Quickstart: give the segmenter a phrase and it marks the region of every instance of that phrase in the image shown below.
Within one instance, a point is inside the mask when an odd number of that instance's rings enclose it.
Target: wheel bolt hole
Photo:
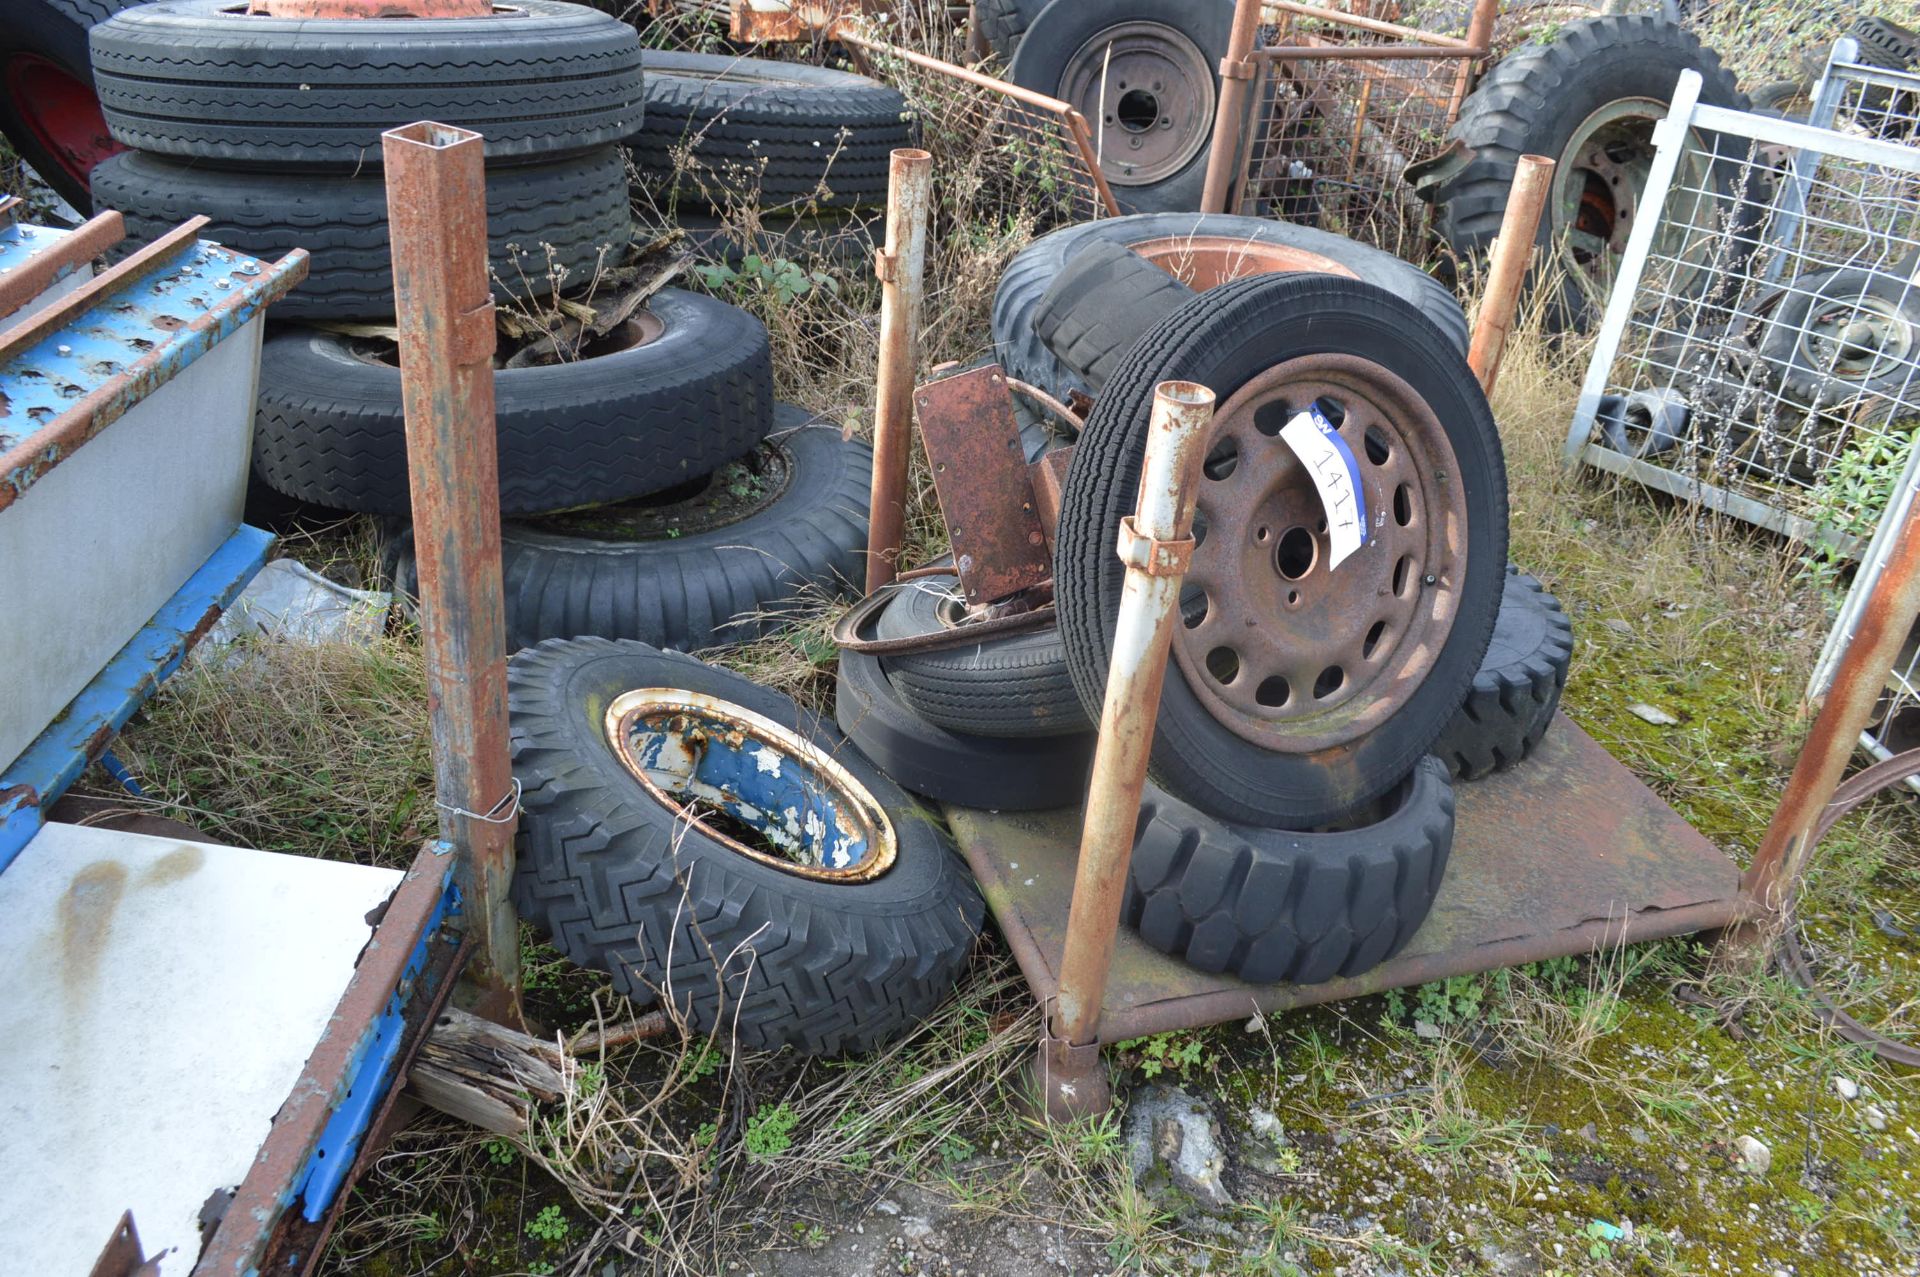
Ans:
[[[1396,487],[1393,497],[1393,515],[1396,523],[1403,528],[1409,526],[1412,520],[1411,488],[1408,484],[1402,483]]]
[[[1295,607],[1299,605],[1301,597],[1298,591],[1293,590],[1289,590],[1284,598],[1288,607]]]
[[[1272,676],[1262,681],[1256,690],[1255,697],[1257,703],[1263,707],[1277,708],[1285,705],[1290,698],[1291,690],[1289,683],[1284,677]]]
[[[1338,691],[1344,685],[1344,670],[1337,665],[1325,668],[1316,679],[1313,692],[1315,699],[1325,699]]]
[[[1282,576],[1290,580],[1297,580],[1306,575],[1313,568],[1317,555],[1317,544],[1313,535],[1304,527],[1296,526],[1283,533],[1279,539],[1276,555],[1276,565]]]
[[[1236,652],[1230,648],[1223,646],[1211,649],[1206,658],[1206,667],[1210,675],[1220,684],[1231,684],[1239,673],[1240,661]]]
[[[1271,532],[1270,528],[1262,526],[1256,530],[1256,541],[1264,544],[1271,538]]]

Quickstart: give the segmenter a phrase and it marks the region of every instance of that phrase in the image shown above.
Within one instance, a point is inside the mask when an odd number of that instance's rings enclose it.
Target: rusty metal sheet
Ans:
[[[1739,868],[1563,714],[1526,765],[1459,788],[1455,841],[1442,888],[1427,922],[1399,956],[1364,974],[1312,986],[1248,984],[1228,976],[1206,974],[1150,948],[1123,928],[1114,955],[1097,1037],[1104,1043],[1368,994],[1521,963],[1726,926],[1751,915],[1755,908],[1741,890]],[[1036,813],[992,813],[948,806],[948,820],[1036,997],[1045,1002],[1056,994],[1081,823],[1078,808]]]
[[[157,1260],[145,1260],[131,1210],[123,1214],[112,1235],[91,1270],[90,1277],[156,1277],[159,1271]]]
[[[923,384],[914,391],[915,408],[942,512],[948,525],[955,567],[969,606],[1000,600],[1052,577],[1052,565],[1002,369],[996,363]]]

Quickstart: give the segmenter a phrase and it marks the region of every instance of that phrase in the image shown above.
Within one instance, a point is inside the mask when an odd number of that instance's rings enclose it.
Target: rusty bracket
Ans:
[[[956,573],[969,606],[990,603],[1038,585],[1052,576],[1052,563],[1034,489],[1014,419],[1011,395],[1002,369],[996,363],[946,377],[915,388],[914,403],[941,510],[947,523]]]
[[[90,1277],[159,1277],[159,1257],[145,1258],[131,1210],[124,1212],[111,1237],[91,1270]]]
[[[1034,493],[1037,513],[1050,547],[1055,540],[1064,485],[1068,468],[1075,449],[1074,445],[1067,445],[1045,453],[1029,465],[1029,477]]]
[[[1218,63],[1219,74],[1226,79],[1246,81],[1253,79],[1257,69],[1255,60],[1249,58],[1235,59],[1223,56]]]
[[[874,256],[874,274],[877,281],[883,284],[898,283],[898,255],[883,248],[876,248]]]
[[[1120,520],[1118,539],[1118,556],[1127,567],[1136,568],[1150,576],[1180,576],[1187,572],[1196,543],[1192,536],[1171,540],[1159,540],[1139,533],[1135,528],[1133,516],[1127,515]]]

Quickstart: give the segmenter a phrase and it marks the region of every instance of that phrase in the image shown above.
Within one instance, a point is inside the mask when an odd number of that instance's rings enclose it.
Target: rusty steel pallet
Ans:
[[[1096,1039],[1102,1044],[1342,999],[1596,949],[1726,927],[1756,915],[1741,889],[1740,868],[1563,714],[1527,763],[1457,789],[1456,832],[1445,879],[1428,919],[1401,954],[1368,972],[1313,985],[1257,985],[1197,970],[1151,948],[1123,926],[1115,947]],[[1044,1006],[1058,991],[1080,837],[1081,809],[1001,814],[949,806],[947,818],[1029,985]]]

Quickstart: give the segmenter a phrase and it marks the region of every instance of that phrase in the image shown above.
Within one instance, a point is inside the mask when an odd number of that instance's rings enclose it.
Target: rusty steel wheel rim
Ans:
[[[1129,249],[1199,292],[1252,275],[1294,272],[1322,273],[1357,278],[1352,270],[1331,258],[1309,250],[1237,236],[1182,235],[1153,239],[1129,245]]]
[[[782,871],[819,882],[847,884],[872,881],[888,871],[897,857],[897,836],[887,812],[870,790],[835,758],[793,729],[719,698],[684,689],[655,687],[630,690],[615,698],[605,711],[603,724],[611,750],[646,792],[683,821],[732,851]]]
[[[1111,184],[1126,186],[1150,185],[1172,177],[1194,159],[1210,137],[1215,110],[1215,91],[1209,59],[1192,39],[1170,26],[1150,21],[1129,21],[1098,32],[1067,61],[1058,96],[1079,109],[1092,126],[1101,166]]]
[[[1467,568],[1467,512],[1453,449],[1437,416],[1408,382],[1358,356],[1328,353],[1288,360],[1253,379],[1220,408],[1209,432],[1196,507],[1196,549],[1183,587],[1174,654],[1188,685],[1216,720],[1257,746],[1280,752],[1309,753],[1349,742],[1377,728],[1416,691],[1433,667],[1454,623]],[[1278,430],[1312,403],[1319,406],[1355,456],[1371,539],[1331,571],[1325,518],[1318,491]]]

